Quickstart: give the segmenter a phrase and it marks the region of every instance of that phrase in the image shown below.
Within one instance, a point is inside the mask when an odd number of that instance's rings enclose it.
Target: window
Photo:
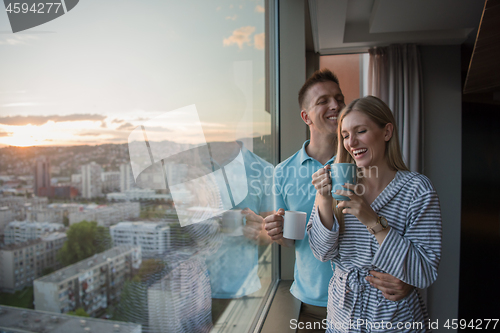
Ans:
[[[360,54],[326,55],[324,56],[320,56],[320,68],[328,68],[337,75],[341,84],[341,88],[345,98],[346,104],[357,98],[367,95],[368,87],[368,65],[369,57],[368,53],[362,53]]]
[[[272,171],[276,161],[273,135],[276,121],[275,106],[267,100],[276,95],[269,75],[274,69],[265,38],[275,29],[266,27],[266,21],[273,21],[265,0],[218,1],[156,1],[146,5],[141,0],[123,2],[99,2],[99,10],[81,1],[64,19],[55,19],[38,29],[55,32],[50,34],[33,34],[33,38],[12,37],[20,43],[6,42],[0,36],[0,50],[9,66],[0,63],[0,72],[9,89],[2,93],[2,104],[13,105],[3,117],[15,117],[22,122],[0,124],[0,146],[35,146],[33,156],[40,156],[36,161],[27,159],[20,148],[10,157],[13,163],[21,163],[23,167],[1,170],[17,177],[36,174],[32,190],[37,190],[37,177],[43,177],[49,163],[54,177],[68,178],[78,194],[73,200],[89,208],[89,204],[115,206],[103,188],[102,176],[104,172],[120,172],[120,193],[130,197],[145,194],[135,214],[119,216],[121,221],[129,219],[169,226],[165,249],[159,256],[155,234],[147,230],[129,232],[136,237],[120,237],[124,245],[142,246],[142,255],[130,265],[133,269],[117,280],[115,272],[110,273],[110,282],[122,296],[119,303],[113,301],[108,304],[112,320],[137,321],[137,315],[145,315],[140,320],[153,330],[160,325],[168,331],[179,331],[173,316],[181,312],[184,321],[200,318],[199,326],[232,327],[234,332],[246,332],[255,327],[277,276],[272,247],[264,234],[253,233],[252,226],[261,222],[261,218],[273,210]],[[148,303],[155,304],[155,309],[131,309]],[[126,269],[114,259],[108,266]],[[252,210],[251,216],[242,216],[243,209]],[[26,68],[25,58],[36,57]],[[137,302],[137,295],[148,302]],[[187,298],[183,290],[191,290]],[[27,46],[15,48],[18,43]]]

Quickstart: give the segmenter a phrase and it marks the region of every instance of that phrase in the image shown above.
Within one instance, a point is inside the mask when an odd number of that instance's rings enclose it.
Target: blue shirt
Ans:
[[[305,149],[309,143],[307,140],[303,145],[302,149],[276,167],[274,177],[275,210],[282,208],[287,210],[307,212],[307,221],[313,209],[316,191],[311,182],[312,178],[312,174],[324,166],[319,162],[308,155]],[[291,287],[290,292],[298,299],[305,303],[312,305],[326,307],[328,298],[328,286],[333,274],[332,266],[327,262],[322,262],[315,258],[311,250],[309,243],[309,237],[307,232],[304,239],[295,241],[295,248],[296,258],[294,272],[294,281]],[[326,163],[329,164],[333,162],[334,156]]]
[[[258,264],[258,247],[255,241],[250,240],[242,235],[230,235],[224,234],[221,246],[215,254],[206,259],[209,270],[212,293],[212,298],[235,298],[244,296],[255,292],[261,288],[260,280],[257,274]],[[243,209],[248,208],[257,214],[272,211],[273,204],[271,191],[273,170],[273,165],[264,160],[244,147],[242,143],[238,142],[241,147],[241,154],[247,179],[233,179],[228,174],[228,180],[235,202],[234,209]],[[238,197],[244,199],[239,203]],[[240,163],[235,159],[232,163]],[[243,192],[248,195],[243,196]]]

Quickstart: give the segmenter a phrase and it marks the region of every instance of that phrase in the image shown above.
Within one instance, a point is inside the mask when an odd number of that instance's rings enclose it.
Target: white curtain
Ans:
[[[423,172],[423,106],[422,71],[419,50],[417,46],[413,45],[393,45],[386,47],[377,47],[369,50],[370,56],[368,75],[368,93],[381,99],[388,104],[394,115],[399,132],[401,147],[406,164],[412,171]]]

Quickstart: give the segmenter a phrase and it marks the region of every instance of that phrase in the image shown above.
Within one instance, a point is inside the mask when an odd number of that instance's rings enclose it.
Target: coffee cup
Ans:
[[[350,198],[340,195],[334,193],[338,190],[347,190],[342,186],[346,183],[352,184],[356,184],[356,176],[357,168],[356,164],[350,163],[334,163],[330,165],[331,167],[330,176],[332,184],[332,197],[339,201],[345,200],[346,201],[350,201]]]
[[[305,212],[293,211],[285,211],[284,217],[283,228],[283,237],[289,239],[300,240],[304,238],[307,215]]]
[[[229,210],[224,212],[222,216],[221,231],[229,236],[238,236],[243,235],[244,215],[242,214],[242,210]]]

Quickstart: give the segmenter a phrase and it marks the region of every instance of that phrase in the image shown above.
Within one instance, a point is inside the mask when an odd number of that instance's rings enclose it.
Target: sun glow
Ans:
[[[9,134],[0,138],[0,145],[7,145],[23,147],[45,145],[55,145],[60,146],[90,144],[100,140],[106,141],[114,137],[111,135],[98,133],[101,129],[101,122],[89,121],[61,122],[57,123],[50,121],[38,127],[30,124],[22,126],[2,126],[3,131]]]

